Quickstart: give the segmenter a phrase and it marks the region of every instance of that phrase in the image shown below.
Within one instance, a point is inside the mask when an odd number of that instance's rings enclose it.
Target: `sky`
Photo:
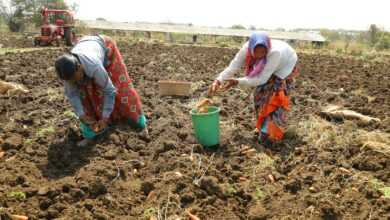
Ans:
[[[370,24],[376,24],[380,27],[390,31],[390,0],[271,0],[267,1],[261,0],[190,0],[111,0],[107,1],[87,0],[68,0],[67,2],[71,3],[75,2],[79,4],[79,8],[76,17],[80,19],[94,19],[101,17],[111,21],[128,22],[142,21],[151,22],[163,22],[190,23],[201,26],[218,26],[229,27],[235,24],[241,24],[247,27],[253,25],[258,28],[265,28],[269,29],[282,28],[288,29],[303,28],[319,28],[359,30],[367,30]]]

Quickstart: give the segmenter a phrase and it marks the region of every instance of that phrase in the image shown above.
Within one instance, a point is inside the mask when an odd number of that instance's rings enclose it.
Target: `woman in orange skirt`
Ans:
[[[256,127],[259,137],[258,139],[260,143],[278,141],[283,139],[285,122],[286,122],[285,112],[290,109],[289,96],[289,92],[293,85],[293,80],[298,74],[297,62],[298,58],[296,53],[293,48],[283,41],[275,40],[271,40],[264,32],[255,32],[250,36],[249,41],[245,43],[226,69],[220,74],[210,87],[209,94],[212,95],[221,88],[222,83],[226,83],[223,89],[228,89],[237,85],[254,88],[254,104],[257,122]],[[234,74],[240,70],[244,66],[246,75],[240,78],[232,78]]]

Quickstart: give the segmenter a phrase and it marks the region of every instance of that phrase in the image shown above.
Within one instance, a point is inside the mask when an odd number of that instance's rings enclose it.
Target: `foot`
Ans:
[[[257,128],[251,131],[252,139],[254,142],[258,142],[259,136],[259,131]]]
[[[141,132],[141,134],[146,136],[149,137],[149,132],[147,127],[145,127]]]
[[[146,126],[141,132],[140,130],[139,136],[140,138],[146,141],[150,141],[150,136],[148,130],[148,129]]]
[[[252,134],[256,136],[260,135],[259,134],[259,131],[256,127],[253,131],[252,129]]]
[[[90,145],[91,143],[92,145],[93,139],[88,139],[86,138],[82,140],[77,143],[77,146],[83,148],[81,147],[86,147]]]

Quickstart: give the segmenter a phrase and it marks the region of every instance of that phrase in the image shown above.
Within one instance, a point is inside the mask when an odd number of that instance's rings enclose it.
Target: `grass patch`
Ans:
[[[258,178],[258,175],[262,175],[264,174],[264,170],[267,169],[273,170],[275,165],[275,161],[271,157],[264,153],[257,153],[255,158],[256,159],[251,161],[251,165],[245,168],[245,172],[247,172],[251,175],[251,179],[255,179]]]
[[[197,91],[206,86],[206,82],[202,81],[200,81],[192,83],[191,88],[191,93],[193,93]]]
[[[259,201],[264,199],[266,197],[266,193],[261,189],[258,187],[254,193],[254,198]]]
[[[383,187],[379,189],[380,193],[381,191],[382,193],[383,194],[385,198],[390,199],[390,187]]]
[[[68,110],[64,112],[63,115],[68,118],[73,119],[77,119],[77,115],[72,111],[70,110]]]
[[[40,47],[38,48],[0,48],[0,55],[9,54],[22,53],[36,51],[51,49],[51,50],[55,49],[59,49],[57,48]]]
[[[274,165],[274,161],[271,157],[264,153],[259,153],[257,156],[257,158],[259,162],[257,166],[257,169],[262,170],[268,167],[273,167]]]
[[[235,185],[230,184],[226,184],[224,188],[225,191],[227,195],[231,196],[232,195],[236,193],[237,191],[235,187],[233,186]]]
[[[309,117],[309,119],[302,121],[298,124],[297,131],[298,134],[302,134],[302,140],[317,148],[322,148],[324,147],[329,148],[333,148],[336,146],[343,146],[358,145],[363,147],[367,147],[368,143],[376,143],[378,146],[383,145],[390,146],[390,135],[386,133],[376,132],[369,132],[359,128],[355,122],[351,121],[346,121],[342,124],[337,125],[327,121],[315,116]]]
[[[33,142],[33,140],[31,139],[27,139],[24,141],[24,145],[31,145]]]
[[[52,126],[49,127],[40,129],[37,133],[38,138],[39,137],[43,137],[47,135],[55,133],[55,128]]]
[[[382,182],[377,179],[374,179],[370,181],[370,183],[374,189],[382,193],[385,198],[390,199],[390,186],[386,186],[385,183]]]
[[[57,90],[53,88],[48,88],[47,90],[47,94],[49,98],[50,103],[51,102],[54,101],[58,99],[62,96],[60,92]]]
[[[148,219],[148,220],[152,217],[156,216],[157,214],[157,210],[155,208],[151,207],[152,208],[145,209],[143,213],[143,215],[144,219]]]
[[[10,198],[20,199],[22,200],[26,199],[26,194],[23,192],[19,192],[19,191],[17,192],[11,192],[7,195],[9,199]]]

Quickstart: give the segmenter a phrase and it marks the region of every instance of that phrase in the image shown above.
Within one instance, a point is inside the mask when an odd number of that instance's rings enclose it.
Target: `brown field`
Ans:
[[[53,66],[54,61],[65,49],[35,51],[0,55],[0,79],[24,84],[31,92],[18,98],[0,94],[0,144],[1,148],[0,163],[0,215],[6,213],[26,215],[31,219],[151,219],[189,219],[186,210],[203,219],[390,219],[390,62],[369,61],[312,53],[299,53],[301,74],[297,79],[296,89],[292,97],[294,105],[289,118],[289,127],[285,141],[268,149],[256,143],[252,132],[254,125],[251,91],[234,89],[214,99],[221,108],[221,145],[215,150],[204,150],[194,139],[189,111],[205,94],[208,86],[219,72],[224,69],[236,52],[236,49],[209,47],[120,42],[119,46],[130,74],[143,100],[144,109],[149,122],[150,139],[144,137],[135,131],[120,126],[113,129],[108,136],[94,146],[81,149],[74,144],[80,139],[77,120],[73,117],[71,108],[63,94],[61,82],[57,81]],[[381,119],[381,123],[361,124],[355,121],[327,121],[319,116],[320,109],[329,104],[337,104],[366,115]],[[158,79],[186,80],[194,82],[193,94],[190,98],[162,97],[158,96]],[[246,146],[257,150],[251,154],[242,153]]]

